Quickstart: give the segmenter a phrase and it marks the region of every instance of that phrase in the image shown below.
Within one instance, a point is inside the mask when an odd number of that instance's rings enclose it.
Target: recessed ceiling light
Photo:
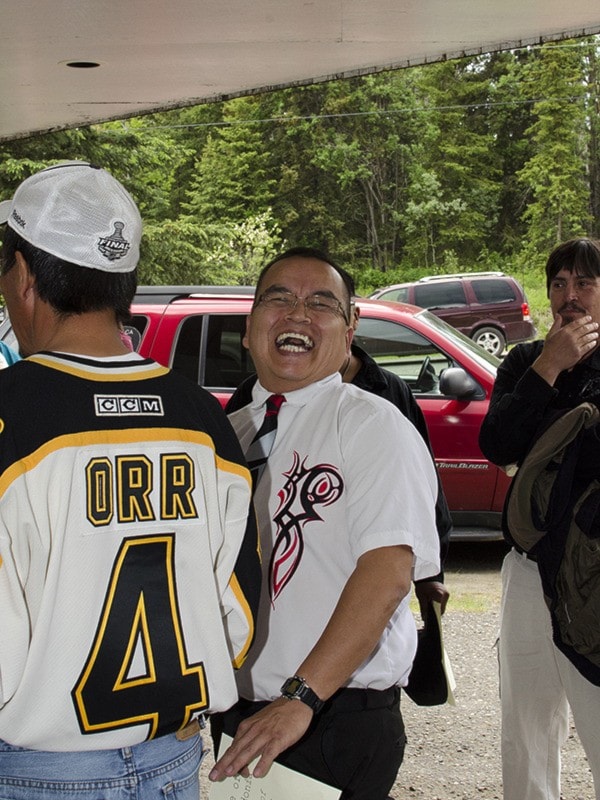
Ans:
[[[66,62],[66,66],[74,68],[82,69],[95,68],[100,66],[100,62],[86,61],[72,61],[70,62]]]

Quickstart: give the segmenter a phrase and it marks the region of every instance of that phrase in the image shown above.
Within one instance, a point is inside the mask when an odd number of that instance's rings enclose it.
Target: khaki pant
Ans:
[[[537,564],[513,550],[506,555],[502,570],[502,603],[499,646],[501,709],[502,713],[502,756],[504,800],[560,800],[560,751],[567,738],[570,706],[577,731],[586,753],[594,779],[596,798],[600,800],[600,688],[587,681],[553,643],[551,618],[544,600]]]

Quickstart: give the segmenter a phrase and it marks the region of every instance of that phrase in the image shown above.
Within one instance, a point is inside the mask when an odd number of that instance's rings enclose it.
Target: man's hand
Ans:
[[[598,323],[592,321],[592,316],[585,316],[574,320],[564,326],[561,315],[556,313],[553,324],[545,339],[543,351],[533,364],[533,369],[552,387],[561,371],[572,368],[583,358],[591,353],[598,343]]]
[[[326,700],[341,686],[345,685],[352,672],[372,653],[395,610],[410,590],[413,555],[411,548],[406,545],[392,545],[367,551],[361,555],[341,594],[333,613],[321,636],[297,670],[321,699]],[[247,775],[247,766],[259,755],[259,760],[252,773],[255,778],[264,776],[277,756],[301,738],[308,728],[313,717],[311,709],[300,701],[278,698],[256,714],[241,723],[231,746],[216,763],[208,778],[214,781],[237,774]]]
[[[449,592],[443,583],[436,581],[420,581],[414,585],[415,593],[419,603],[421,618],[426,622],[427,609],[429,604],[434,601],[439,602],[441,607],[441,613],[444,613],[449,597]]]
[[[278,698],[263,709],[240,723],[232,744],[219,758],[209,775],[210,781],[218,781],[234,775],[241,774],[247,777],[249,773],[247,767],[258,755],[260,758],[252,774],[256,778],[263,777],[269,770],[275,758],[283,751],[299,740],[308,728],[313,717],[313,713],[307,705],[298,700],[290,700],[283,698]]]

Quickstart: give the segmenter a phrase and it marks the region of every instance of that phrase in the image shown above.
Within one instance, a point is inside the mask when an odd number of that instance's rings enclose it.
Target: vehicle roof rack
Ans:
[[[198,296],[217,295],[230,295],[253,296],[255,292],[255,287],[247,286],[226,286],[204,285],[165,285],[161,286],[149,285],[137,286],[135,297],[136,302],[144,302],[150,304],[161,304],[168,303],[180,298],[186,298],[194,295]]]
[[[476,272],[456,273],[430,276],[426,276],[419,279],[419,282],[426,282],[440,280],[444,280],[450,278],[462,278],[479,277],[483,276],[488,277],[498,277],[505,276],[505,273],[500,271],[482,271],[480,272]]]

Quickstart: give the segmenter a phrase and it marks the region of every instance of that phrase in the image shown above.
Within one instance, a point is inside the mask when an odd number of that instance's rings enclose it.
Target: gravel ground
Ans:
[[[444,639],[456,679],[455,706],[419,707],[403,694],[402,709],[407,731],[408,742],[404,760],[391,794],[394,800],[425,799],[433,800],[502,800],[500,753],[500,724],[496,652],[494,646],[498,628],[500,593],[500,565],[505,549],[502,543],[455,543],[451,549],[451,557],[446,569],[446,583],[451,593],[451,598],[444,620]],[[591,774],[574,728],[571,732],[563,753],[562,800],[594,800]],[[206,775],[213,762],[209,754],[203,766],[203,798],[208,797]]]
[[[502,800],[500,752],[500,716],[497,661],[495,645],[498,630],[501,587],[500,568],[506,549],[504,543],[456,543],[451,546],[450,558],[446,568],[446,583],[452,595],[443,621],[445,642],[456,680],[456,705],[427,708],[415,706],[405,694],[402,705],[408,740],[404,761],[391,794],[395,799],[422,798],[429,800],[476,800]],[[563,752],[562,797],[566,800],[594,800],[591,773],[573,725]]]
[[[500,722],[496,654],[494,647],[498,624],[498,608],[485,612],[446,612],[444,624],[444,635],[456,680],[456,705],[431,708],[417,707],[404,695],[402,708],[407,730],[408,742],[404,761],[391,795],[398,800],[409,798],[426,798],[430,800],[448,800],[455,798],[462,800],[502,800],[500,753]],[[563,752],[562,796],[566,800],[594,800],[591,774],[575,731],[571,726],[571,734]]]

